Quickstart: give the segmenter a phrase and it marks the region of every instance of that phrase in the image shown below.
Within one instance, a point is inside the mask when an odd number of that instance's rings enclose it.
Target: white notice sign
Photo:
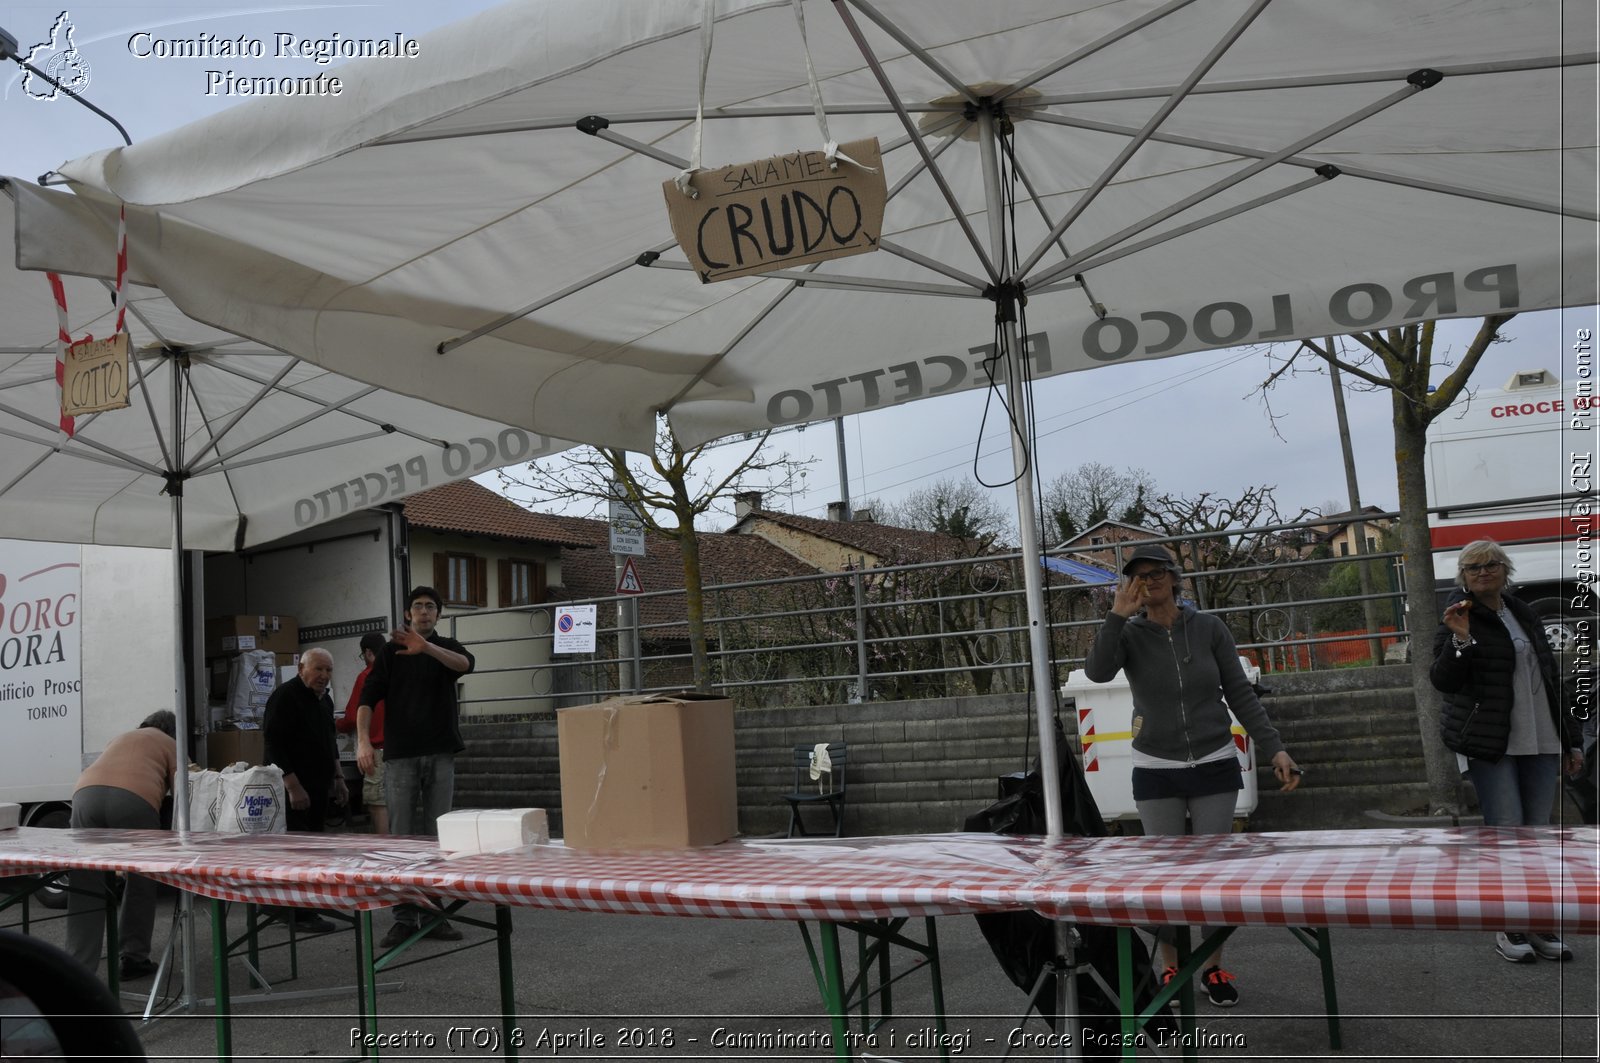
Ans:
[[[597,606],[593,604],[560,607],[556,608],[553,632],[553,654],[594,653],[596,648]]]
[[[645,557],[645,534],[643,522],[628,503],[614,499],[610,503],[610,554]]]

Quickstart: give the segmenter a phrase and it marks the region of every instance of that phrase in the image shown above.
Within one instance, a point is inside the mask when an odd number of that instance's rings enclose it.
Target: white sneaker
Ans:
[[[1560,962],[1573,960],[1573,953],[1558,936],[1547,934],[1535,933],[1528,936],[1529,942],[1533,950],[1540,957],[1547,960]]]
[[[1529,942],[1527,934],[1501,932],[1496,934],[1497,951],[1501,958],[1513,963],[1536,963],[1534,948]]]

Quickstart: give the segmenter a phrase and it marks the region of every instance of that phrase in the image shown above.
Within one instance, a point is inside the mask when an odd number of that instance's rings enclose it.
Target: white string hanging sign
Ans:
[[[674,236],[703,282],[713,282],[869,252],[877,249],[887,193],[879,145],[874,137],[840,145],[831,139],[798,0],[791,0],[800,30],[814,110],[823,139],[822,149],[797,151],[711,170],[701,169],[706,85],[714,28],[714,0],[706,0],[702,22],[699,91],[690,166],[662,185]]]

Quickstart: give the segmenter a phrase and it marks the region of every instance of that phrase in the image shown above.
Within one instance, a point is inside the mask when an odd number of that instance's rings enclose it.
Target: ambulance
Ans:
[[[1541,616],[1555,650],[1572,652],[1583,639],[1592,645],[1595,623],[1595,481],[1593,465],[1600,428],[1600,405],[1592,377],[1564,383],[1553,373],[1543,369],[1516,372],[1502,389],[1481,389],[1437,418],[1428,428],[1427,475],[1430,532],[1438,590],[1444,594],[1454,585],[1459,548],[1485,537],[1500,542],[1513,562],[1512,590]]]

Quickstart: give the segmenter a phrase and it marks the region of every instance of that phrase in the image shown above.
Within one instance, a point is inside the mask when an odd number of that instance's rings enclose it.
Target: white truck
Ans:
[[[76,778],[114,736],[137,726],[151,711],[174,708],[176,630],[171,553],[164,550],[0,539],[0,802],[18,802],[24,826],[66,827]],[[335,655],[333,695],[341,708],[359,670],[358,643],[363,632],[388,630],[398,615],[394,600],[404,594],[405,533],[397,514],[372,509],[242,554],[209,554],[203,562],[201,616],[280,614],[298,619],[300,646],[322,645]],[[209,730],[208,679],[202,639],[196,634],[191,658],[196,661],[191,686],[201,695],[191,715],[194,731]],[[57,890],[39,896],[52,907],[64,900]],[[191,745],[197,761],[205,757],[197,741]]]
[[[150,712],[172,706],[176,633],[173,629],[173,591],[170,555],[158,550],[0,540],[0,721],[0,801],[22,804],[23,825],[66,827],[73,784],[82,768],[114,735],[133,728]]]
[[[1600,406],[1592,380],[1564,383],[1550,370],[1518,371],[1502,389],[1480,389],[1468,403],[1437,418],[1428,429],[1428,472],[1429,520],[1436,576],[1441,592],[1453,585],[1460,547],[1486,537],[1501,543],[1514,564],[1513,591],[1544,619],[1546,630],[1558,652],[1572,650],[1581,638],[1593,639],[1595,622],[1594,571],[1595,482],[1592,468],[1600,426]]]

